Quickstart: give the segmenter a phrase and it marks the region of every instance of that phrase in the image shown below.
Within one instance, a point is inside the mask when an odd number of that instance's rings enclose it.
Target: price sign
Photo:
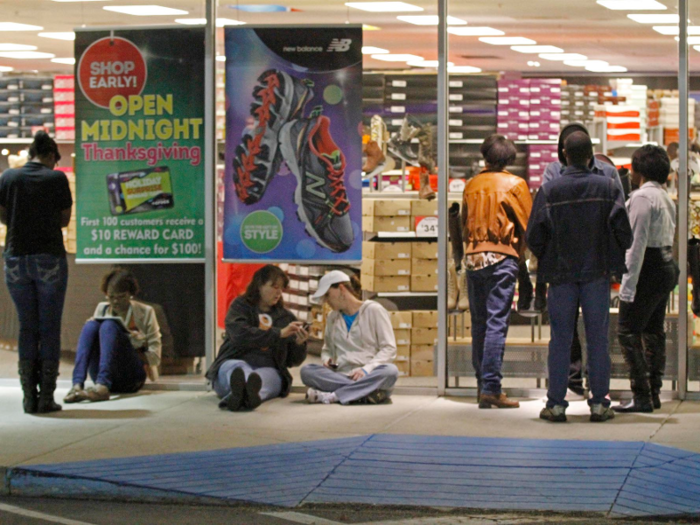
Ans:
[[[420,216],[415,218],[416,223],[415,225],[416,237],[438,237],[438,217],[434,216],[428,216],[422,217]]]

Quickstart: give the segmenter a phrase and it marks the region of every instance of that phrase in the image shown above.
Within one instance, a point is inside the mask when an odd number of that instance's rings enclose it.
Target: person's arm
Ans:
[[[548,209],[546,205],[546,197],[544,189],[540,188],[536,195],[527,228],[526,237],[527,244],[533,254],[539,259],[544,256],[550,236]]]
[[[61,228],[67,227],[69,225],[71,217],[72,208],[68,208],[61,211]]]
[[[376,338],[377,346],[377,352],[372,360],[360,368],[367,374],[371,373],[377,367],[384,364],[392,364],[396,357],[397,350],[395,337],[388,312],[384,308],[380,306],[363,313],[370,316],[370,325]]]
[[[7,225],[7,210],[4,206],[0,206],[0,223]]]
[[[468,209],[466,191],[466,186],[463,195],[463,199],[461,211],[461,222],[462,226],[461,230],[462,234],[462,239],[463,245],[468,239],[467,231],[468,215]]]
[[[60,210],[61,218],[61,227],[67,227],[70,221],[73,201],[67,176],[63,173],[60,173],[60,177],[58,180],[59,187],[58,188],[57,203]]]
[[[228,311],[225,321],[225,326],[228,337],[236,346],[242,349],[261,348],[270,347],[281,339],[281,329],[276,327],[272,327],[268,330],[262,330],[257,325],[253,325],[249,318],[250,312],[246,310],[253,307],[240,306],[235,300]]]
[[[335,351],[332,341],[331,332],[335,323],[335,312],[328,315],[326,321],[326,325],[324,331],[324,340],[321,355],[322,364],[325,366],[330,360],[334,359]]]
[[[155,354],[160,359],[162,351],[162,338],[160,329],[155,312],[154,308],[149,308],[146,315],[143,331],[144,336],[148,347],[147,350]]]
[[[652,206],[650,200],[642,196],[634,196],[630,202],[629,217],[633,234],[633,242],[631,247],[627,250],[625,260],[628,272],[623,277],[620,292],[620,300],[627,302],[633,302],[635,297],[636,288],[641,270],[647,245],[651,219]]]
[[[632,246],[633,236],[631,227],[624,201],[624,195],[621,189],[614,184],[612,186],[612,194],[614,202],[610,214],[608,223],[616,241],[619,247],[624,251],[628,250]]]
[[[532,210],[532,198],[526,182],[521,179],[511,191],[512,198],[511,206],[515,220],[519,238],[521,239],[521,245],[522,255],[526,247],[525,238],[529,220]]]

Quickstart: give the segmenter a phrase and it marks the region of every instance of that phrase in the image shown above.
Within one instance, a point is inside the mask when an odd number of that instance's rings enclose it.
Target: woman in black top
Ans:
[[[230,307],[225,320],[226,335],[217,358],[205,375],[212,383],[217,394],[222,400],[219,407],[234,411],[244,408],[255,409],[264,401],[277,397],[287,397],[293,380],[287,368],[300,365],[306,359],[306,342],[309,336],[301,322],[297,321],[293,314],[283,307],[282,290],[288,286],[289,280],[285,273],[276,266],[266,265],[256,272],[244,295],[235,299]]]
[[[67,177],[64,173],[53,169],[61,158],[56,143],[43,131],[38,131],[29,149],[29,162],[22,167],[5,171],[0,178],[0,222],[7,225],[7,234],[4,254],[5,280],[18,313],[20,329],[19,338],[19,373],[24,395],[23,407],[26,413],[45,413],[60,410],[61,406],[55,403],[53,397],[56,386],[61,346],[60,341],[61,320],[67,284],[67,264],[61,229],[69,224],[73,204]]]

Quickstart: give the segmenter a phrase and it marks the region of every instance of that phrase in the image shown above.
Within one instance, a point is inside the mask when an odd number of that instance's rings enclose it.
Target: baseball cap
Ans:
[[[327,273],[320,279],[317,291],[312,295],[312,299],[319,300],[325,296],[332,285],[345,282],[350,282],[351,280],[347,274],[339,270],[334,270]]]

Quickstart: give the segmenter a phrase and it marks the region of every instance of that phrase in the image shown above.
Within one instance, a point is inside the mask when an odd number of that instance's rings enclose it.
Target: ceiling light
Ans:
[[[612,10],[627,10],[631,11],[652,10],[666,10],[667,8],[665,5],[655,0],[597,0],[597,4]]]
[[[450,27],[447,29],[448,33],[460,36],[501,36],[506,34],[502,31],[489,27],[481,26],[483,27]]]
[[[652,24],[656,23],[661,24],[679,24],[679,14],[654,14],[628,14],[627,17],[632,20],[639,23],[646,24]]]
[[[189,13],[183,10],[170,8],[156,5],[131,5],[127,6],[106,6],[102,9],[110,11],[137,16],[153,16],[176,15],[185,15]]]
[[[371,58],[378,60],[386,61],[391,62],[399,62],[420,61],[424,61],[423,57],[415,55],[409,54],[378,54],[374,55],[371,55]]]
[[[700,44],[700,36],[689,36],[687,39],[687,44],[689,45],[693,45]],[[677,38],[676,36],[676,40],[679,40],[678,36]]]
[[[206,18],[188,18],[186,19],[176,19],[175,22],[180,24],[187,25],[206,25]],[[223,27],[231,25],[243,25],[247,22],[225,18],[216,18],[216,27]]]
[[[9,72],[14,70],[14,68],[9,66],[0,66],[0,72]]]
[[[40,37],[55,39],[59,40],[74,41],[75,39],[75,32],[42,32],[37,35]]]
[[[546,60],[558,61],[575,60],[587,60],[588,57],[584,55],[576,53],[560,53],[556,54],[540,54],[539,57]]]
[[[7,31],[42,31],[44,28],[40,26],[37,26],[25,24],[10,22],[0,22],[0,32]]]
[[[527,64],[530,67],[540,67],[541,65],[539,62],[535,61],[528,61]]]
[[[40,59],[53,58],[56,56],[54,54],[41,52],[31,51],[17,51],[15,52],[0,52],[0,57],[6,58],[21,59]]]
[[[581,67],[598,66],[598,67],[609,66],[608,62],[600,60],[569,60],[564,62],[564,64],[573,67]]]
[[[563,49],[559,48],[555,46],[545,45],[535,45],[531,46],[513,46],[510,48],[514,51],[521,53],[563,53]]]
[[[385,49],[371,46],[363,46],[362,49],[362,54],[383,54],[390,53],[390,51]]]
[[[448,73],[478,73],[483,72],[481,68],[469,66],[452,66],[448,68]]]
[[[403,2],[346,2],[345,5],[350,7],[365,11],[374,12],[416,12],[423,11],[425,10],[421,7]]]
[[[228,5],[227,7],[247,12],[263,13],[264,12],[300,12],[300,9],[292,8],[280,5],[268,5],[246,4],[239,4],[235,5]]]
[[[221,62],[226,62],[226,56],[224,55],[217,55],[216,57],[216,61]]]
[[[51,62],[56,63],[62,64],[73,65],[76,63],[75,58],[55,58],[51,59]]]
[[[438,25],[439,21],[438,15],[402,15],[397,17],[398,19],[411,24],[418,25]],[[467,21],[451,16],[447,16],[447,25],[466,25]]]
[[[664,35],[679,35],[680,31],[679,26],[654,26],[652,29],[657,32]],[[688,35],[700,35],[700,26],[688,26]]]
[[[87,2],[100,1],[111,1],[109,0],[51,0],[55,2],[68,3]]]
[[[365,31],[377,31],[382,29],[380,27],[366,24],[365,24],[362,25],[362,30]]]
[[[621,73],[626,72],[629,70],[622,66],[609,65],[607,66],[597,66],[593,65],[591,66],[587,66],[584,68],[588,71],[600,73]]]
[[[510,46],[523,45],[533,45],[537,43],[536,41],[527,38],[521,37],[483,37],[479,39],[480,41],[491,45],[506,45]]]
[[[407,65],[415,67],[435,68],[439,68],[439,60],[423,60],[421,61],[411,61],[407,62]],[[454,66],[454,63],[448,61],[448,68]]]
[[[19,44],[5,43],[0,43],[0,51],[32,51],[37,49],[37,46]]]

